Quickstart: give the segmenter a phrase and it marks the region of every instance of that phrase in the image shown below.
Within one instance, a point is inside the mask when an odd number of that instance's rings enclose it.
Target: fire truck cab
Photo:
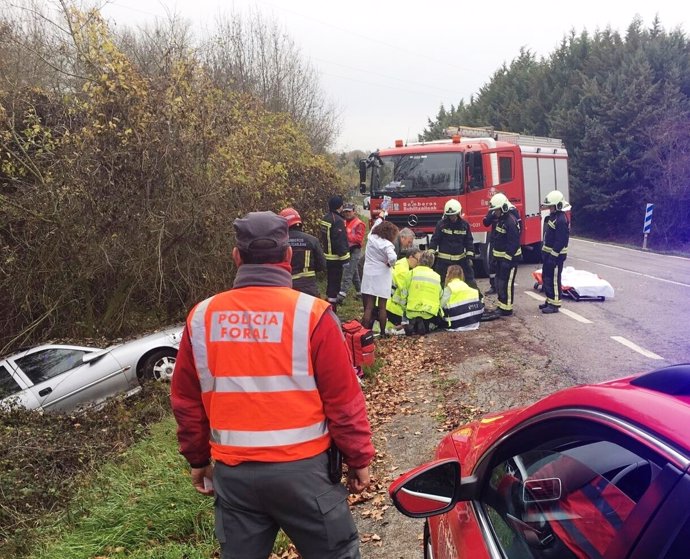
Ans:
[[[446,201],[455,197],[462,205],[464,218],[471,226],[475,243],[475,268],[480,275],[489,272],[490,236],[482,221],[487,212],[490,198],[497,192],[503,192],[518,210],[522,218],[522,232],[523,258],[529,261],[539,261],[541,255],[542,219],[541,203],[547,193],[559,189],[568,199],[568,155],[561,139],[527,136],[510,132],[496,131],[492,128],[453,127],[446,130],[450,139],[405,144],[399,139],[392,148],[378,150],[360,162],[360,192],[370,194],[370,209],[372,217],[380,211],[382,202],[387,199],[387,219],[401,228],[408,227],[414,231],[419,245],[424,249],[442,215]]]

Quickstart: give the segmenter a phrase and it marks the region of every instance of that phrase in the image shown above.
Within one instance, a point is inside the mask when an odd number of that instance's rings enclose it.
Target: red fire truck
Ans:
[[[489,199],[497,192],[503,192],[518,209],[523,220],[522,239],[524,260],[540,261],[542,234],[542,215],[540,204],[548,192],[558,189],[568,198],[568,155],[561,139],[529,136],[486,128],[454,127],[446,130],[450,138],[445,140],[403,144],[402,140],[396,140],[394,148],[378,150],[359,163],[360,191],[364,194],[369,190],[371,216],[377,215],[383,201],[387,200],[388,219],[400,227],[409,227],[415,232],[420,246],[424,247],[442,216],[445,203],[452,198],[459,200],[463,209],[463,216],[471,226],[475,243],[475,266],[479,273],[487,274],[490,240],[482,221],[487,211]]]

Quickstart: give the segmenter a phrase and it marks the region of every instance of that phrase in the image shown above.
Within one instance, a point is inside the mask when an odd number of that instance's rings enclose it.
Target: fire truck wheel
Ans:
[[[474,261],[474,269],[476,277],[488,277],[490,273],[490,265],[491,245],[490,242],[478,245],[479,251],[478,250],[479,258]]]

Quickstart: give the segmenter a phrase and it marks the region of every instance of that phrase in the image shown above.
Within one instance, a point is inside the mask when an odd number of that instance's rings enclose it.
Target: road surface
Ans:
[[[610,283],[615,291],[615,297],[602,302],[564,300],[562,313],[544,316],[537,308],[544,295],[534,290],[534,280],[530,273],[540,265],[522,264],[518,271],[515,293],[515,317],[511,320],[518,319],[544,347],[552,358],[578,382],[595,382],[683,362],[690,363],[690,259],[659,254],[577,239],[571,239],[566,265],[595,273]]]

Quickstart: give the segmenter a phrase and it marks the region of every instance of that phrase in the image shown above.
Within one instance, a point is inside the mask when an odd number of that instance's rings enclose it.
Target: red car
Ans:
[[[563,390],[524,408],[488,415],[447,435],[438,446],[434,460],[403,475],[390,486],[389,493],[399,511],[414,518],[425,518],[424,558],[429,559],[485,558],[500,559],[626,559],[686,559],[690,557],[690,364],[670,366],[644,375]]]

